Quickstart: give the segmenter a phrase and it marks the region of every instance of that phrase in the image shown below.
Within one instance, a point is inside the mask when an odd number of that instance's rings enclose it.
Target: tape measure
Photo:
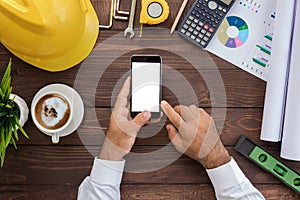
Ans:
[[[140,16],[140,23],[143,24],[147,24],[152,25],[161,23],[165,21],[168,17],[170,12],[169,7],[166,1],[164,0],[142,0],[142,6]]]

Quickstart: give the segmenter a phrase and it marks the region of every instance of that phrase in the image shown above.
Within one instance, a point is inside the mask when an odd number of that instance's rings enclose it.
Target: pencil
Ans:
[[[172,34],[174,31],[176,27],[183,12],[188,2],[188,0],[184,0],[180,8],[180,10],[179,10],[177,15],[171,28],[170,34]]]

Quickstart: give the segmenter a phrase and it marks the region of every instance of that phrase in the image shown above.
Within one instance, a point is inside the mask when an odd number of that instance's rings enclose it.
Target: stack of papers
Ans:
[[[300,150],[299,146],[300,138],[300,93],[297,88],[300,84],[300,58],[299,54],[300,50],[300,3],[296,0],[291,0],[287,1],[277,1],[277,9],[274,35],[273,40],[273,47],[272,51],[269,76],[267,84],[265,103],[261,137],[262,140],[277,142],[282,140],[281,157],[288,159],[300,161]]]

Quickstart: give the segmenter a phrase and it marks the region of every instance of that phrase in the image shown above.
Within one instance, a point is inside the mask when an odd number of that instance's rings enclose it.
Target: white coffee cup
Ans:
[[[56,92],[49,92],[45,93],[42,95],[32,103],[31,109],[31,113],[33,121],[37,128],[42,132],[52,137],[52,143],[57,143],[59,142],[60,134],[61,133],[68,127],[73,119],[73,112],[72,103],[69,98],[65,95],[61,93],[54,91]],[[43,98],[47,96],[48,95],[59,96],[63,99],[67,101],[70,111],[69,117],[67,121],[61,127],[54,129],[47,128],[42,125],[37,119],[36,114],[36,107],[39,101]]]

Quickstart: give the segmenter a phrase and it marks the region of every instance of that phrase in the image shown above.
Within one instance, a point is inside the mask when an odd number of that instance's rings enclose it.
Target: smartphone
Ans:
[[[158,55],[133,55],[131,58],[131,94],[130,103],[131,117],[133,118],[139,113],[145,110],[151,111],[151,118],[155,119],[159,118],[161,113],[160,104],[162,95],[161,94],[162,70],[162,58]]]

